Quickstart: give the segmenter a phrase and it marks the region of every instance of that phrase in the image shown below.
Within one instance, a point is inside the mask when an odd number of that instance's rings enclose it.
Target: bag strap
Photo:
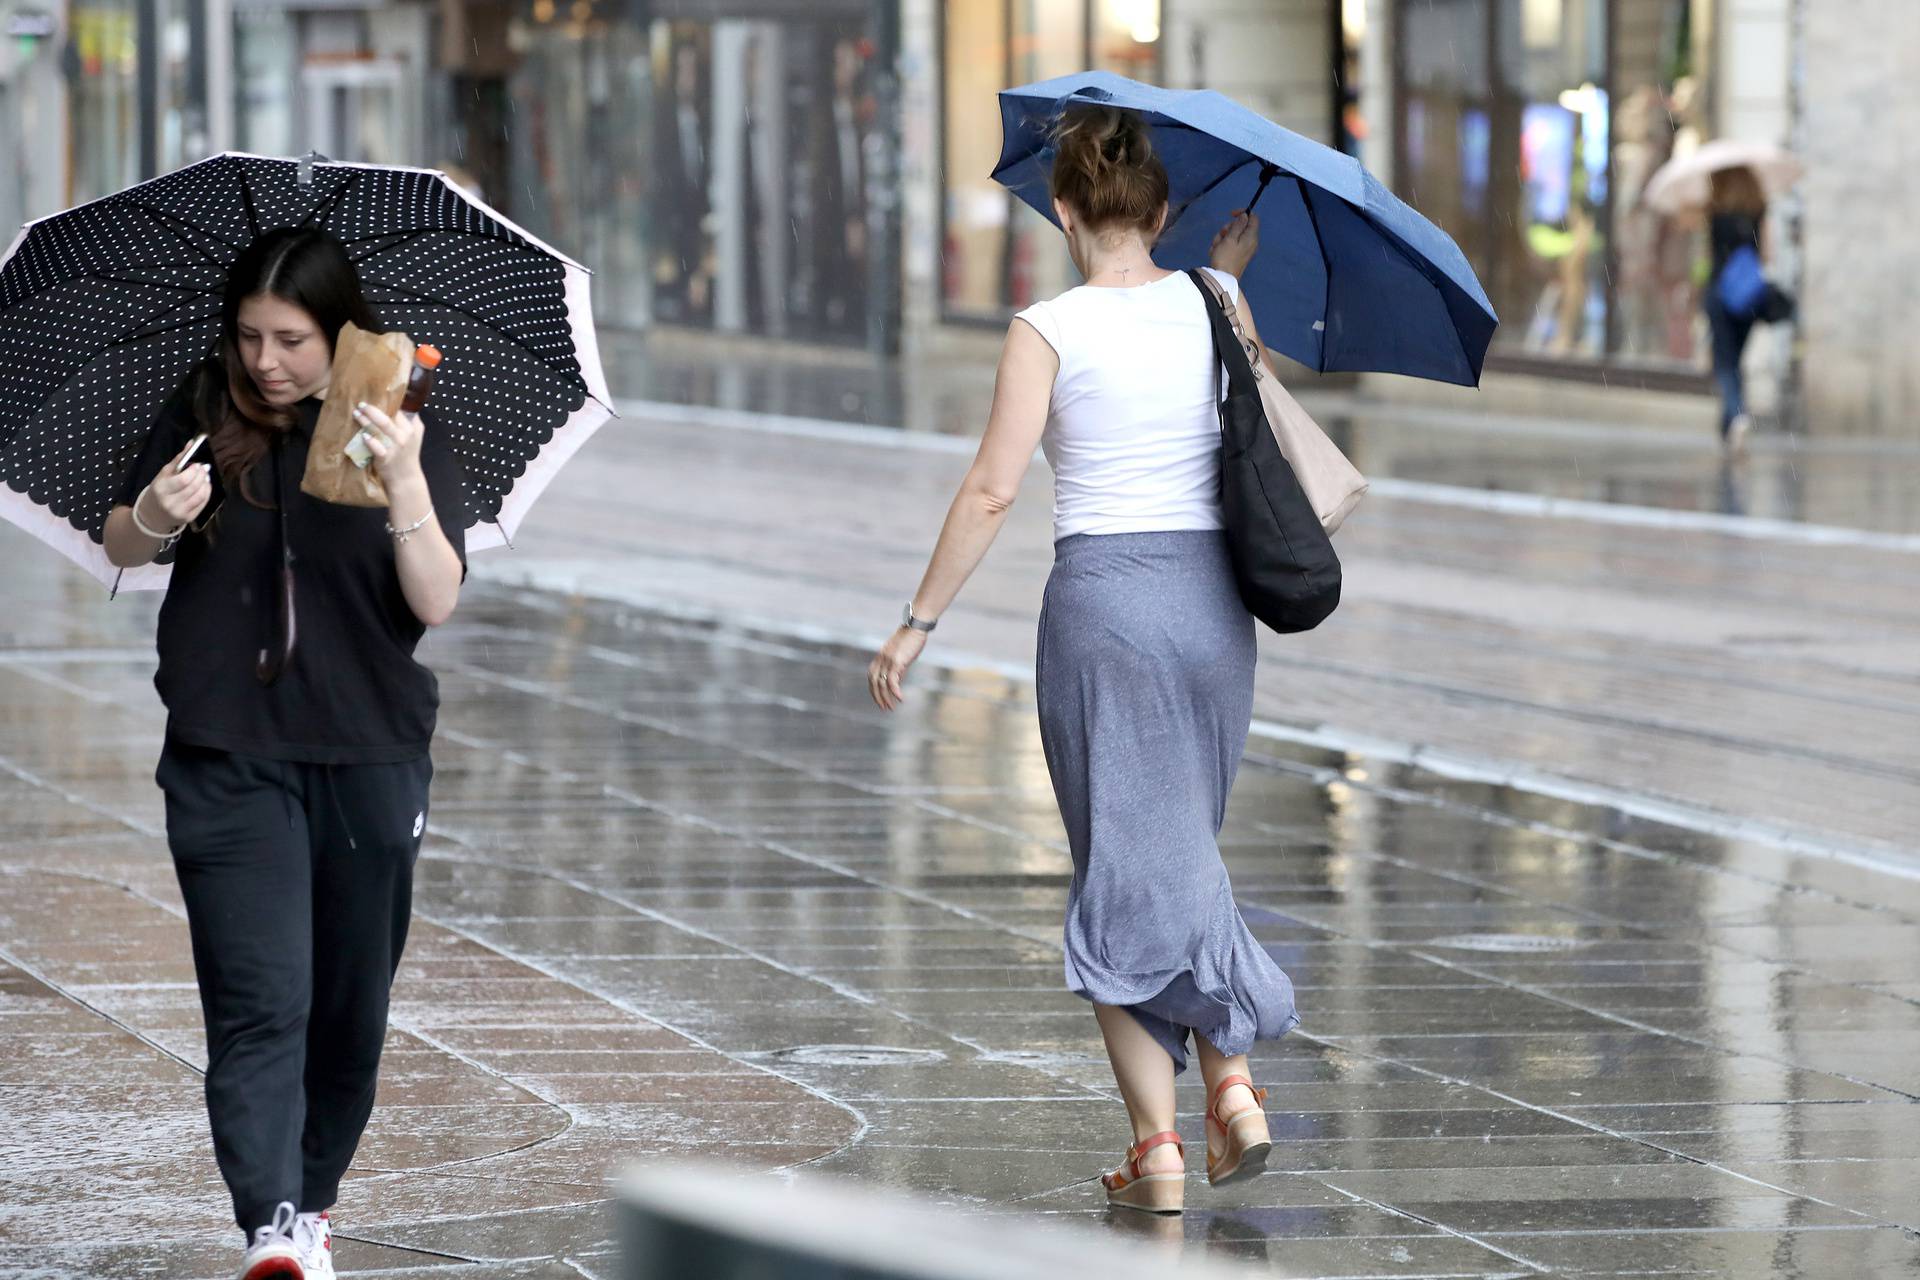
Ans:
[[[1187,274],[1193,279],[1200,290],[1209,314],[1218,362],[1225,370],[1230,390],[1259,397],[1258,380],[1243,341],[1237,334],[1237,325],[1228,320],[1217,282],[1212,281],[1204,270],[1188,269]]]
[[[1237,304],[1226,296],[1224,289],[1209,271],[1202,269],[1195,269],[1191,272],[1213,298],[1229,321],[1234,338],[1248,357],[1251,369],[1256,380],[1265,375],[1264,364],[1258,343],[1248,335],[1242,324]]]

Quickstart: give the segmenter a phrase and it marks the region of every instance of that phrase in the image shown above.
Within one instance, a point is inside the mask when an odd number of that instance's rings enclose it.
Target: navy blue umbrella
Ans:
[[[1450,237],[1387,190],[1353,158],[1280,127],[1215,92],[1164,89],[1095,70],[999,93],[1005,145],[993,177],[1050,220],[1051,130],[1061,110],[1077,103],[1097,103],[1141,111],[1170,178],[1170,221],[1154,252],[1162,266],[1179,269],[1206,264],[1214,235],[1235,211],[1250,207],[1261,219],[1260,248],[1241,282],[1266,345],[1316,370],[1388,372],[1475,386],[1498,319],[1466,259]]]

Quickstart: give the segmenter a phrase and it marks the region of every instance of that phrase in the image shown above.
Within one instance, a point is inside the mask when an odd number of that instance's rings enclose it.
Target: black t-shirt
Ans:
[[[258,652],[276,643],[280,516],[222,488],[216,469],[213,498],[195,523],[206,528],[182,536],[158,622],[156,687],[169,713],[169,740],[245,755],[322,764],[386,763],[417,759],[428,752],[438,705],[437,679],[412,656],[426,628],[411,610],[402,591],[386,509],[333,505],[299,492],[320,400],[299,403],[297,426],[278,447],[279,490],[287,505],[287,541],[294,557],[296,649],[275,682],[264,686],[255,675]],[[437,520],[464,564],[465,509],[461,473],[446,434],[427,412],[420,459]],[[201,429],[192,410],[191,380],[163,408],[117,501],[128,506]],[[276,503],[274,450],[268,450],[246,485],[256,500]],[[195,460],[212,462],[204,448]]]
[[[1751,245],[1757,252],[1760,247],[1760,220],[1749,213],[1716,213],[1710,217],[1709,230],[1712,268],[1711,275],[1717,278],[1727,261],[1738,248]]]

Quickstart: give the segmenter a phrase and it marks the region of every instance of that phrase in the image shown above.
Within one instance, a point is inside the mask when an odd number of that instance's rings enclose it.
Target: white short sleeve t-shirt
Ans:
[[[1119,288],[1081,286],[1017,313],[1052,346],[1060,358],[1042,447],[1055,476],[1055,536],[1221,529],[1217,363],[1206,305],[1196,284],[1182,271],[1145,285]],[[1209,269],[1234,300],[1239,283],[1232,275]]]

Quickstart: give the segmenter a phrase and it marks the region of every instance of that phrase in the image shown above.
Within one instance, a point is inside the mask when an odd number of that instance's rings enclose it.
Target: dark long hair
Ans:
[[[262,397],[242,359],[238,331],[240,307],[246,299],[265,293],[304,309],[324,335],[331,351],[344,324],[349,321],[368,331],[378,331],[356,269],[341,241],[330,233],[316,228],[284,228],[264,233],[243,250],[229,270],[224,294],[220,348],[201,370],[195,395],[196,416],[209,435],[209,445],[223,484],[255,506],[267,506],[250,492],[248,479],[271,445],[294,428],[298,413],[291,406],[272,406]]]

